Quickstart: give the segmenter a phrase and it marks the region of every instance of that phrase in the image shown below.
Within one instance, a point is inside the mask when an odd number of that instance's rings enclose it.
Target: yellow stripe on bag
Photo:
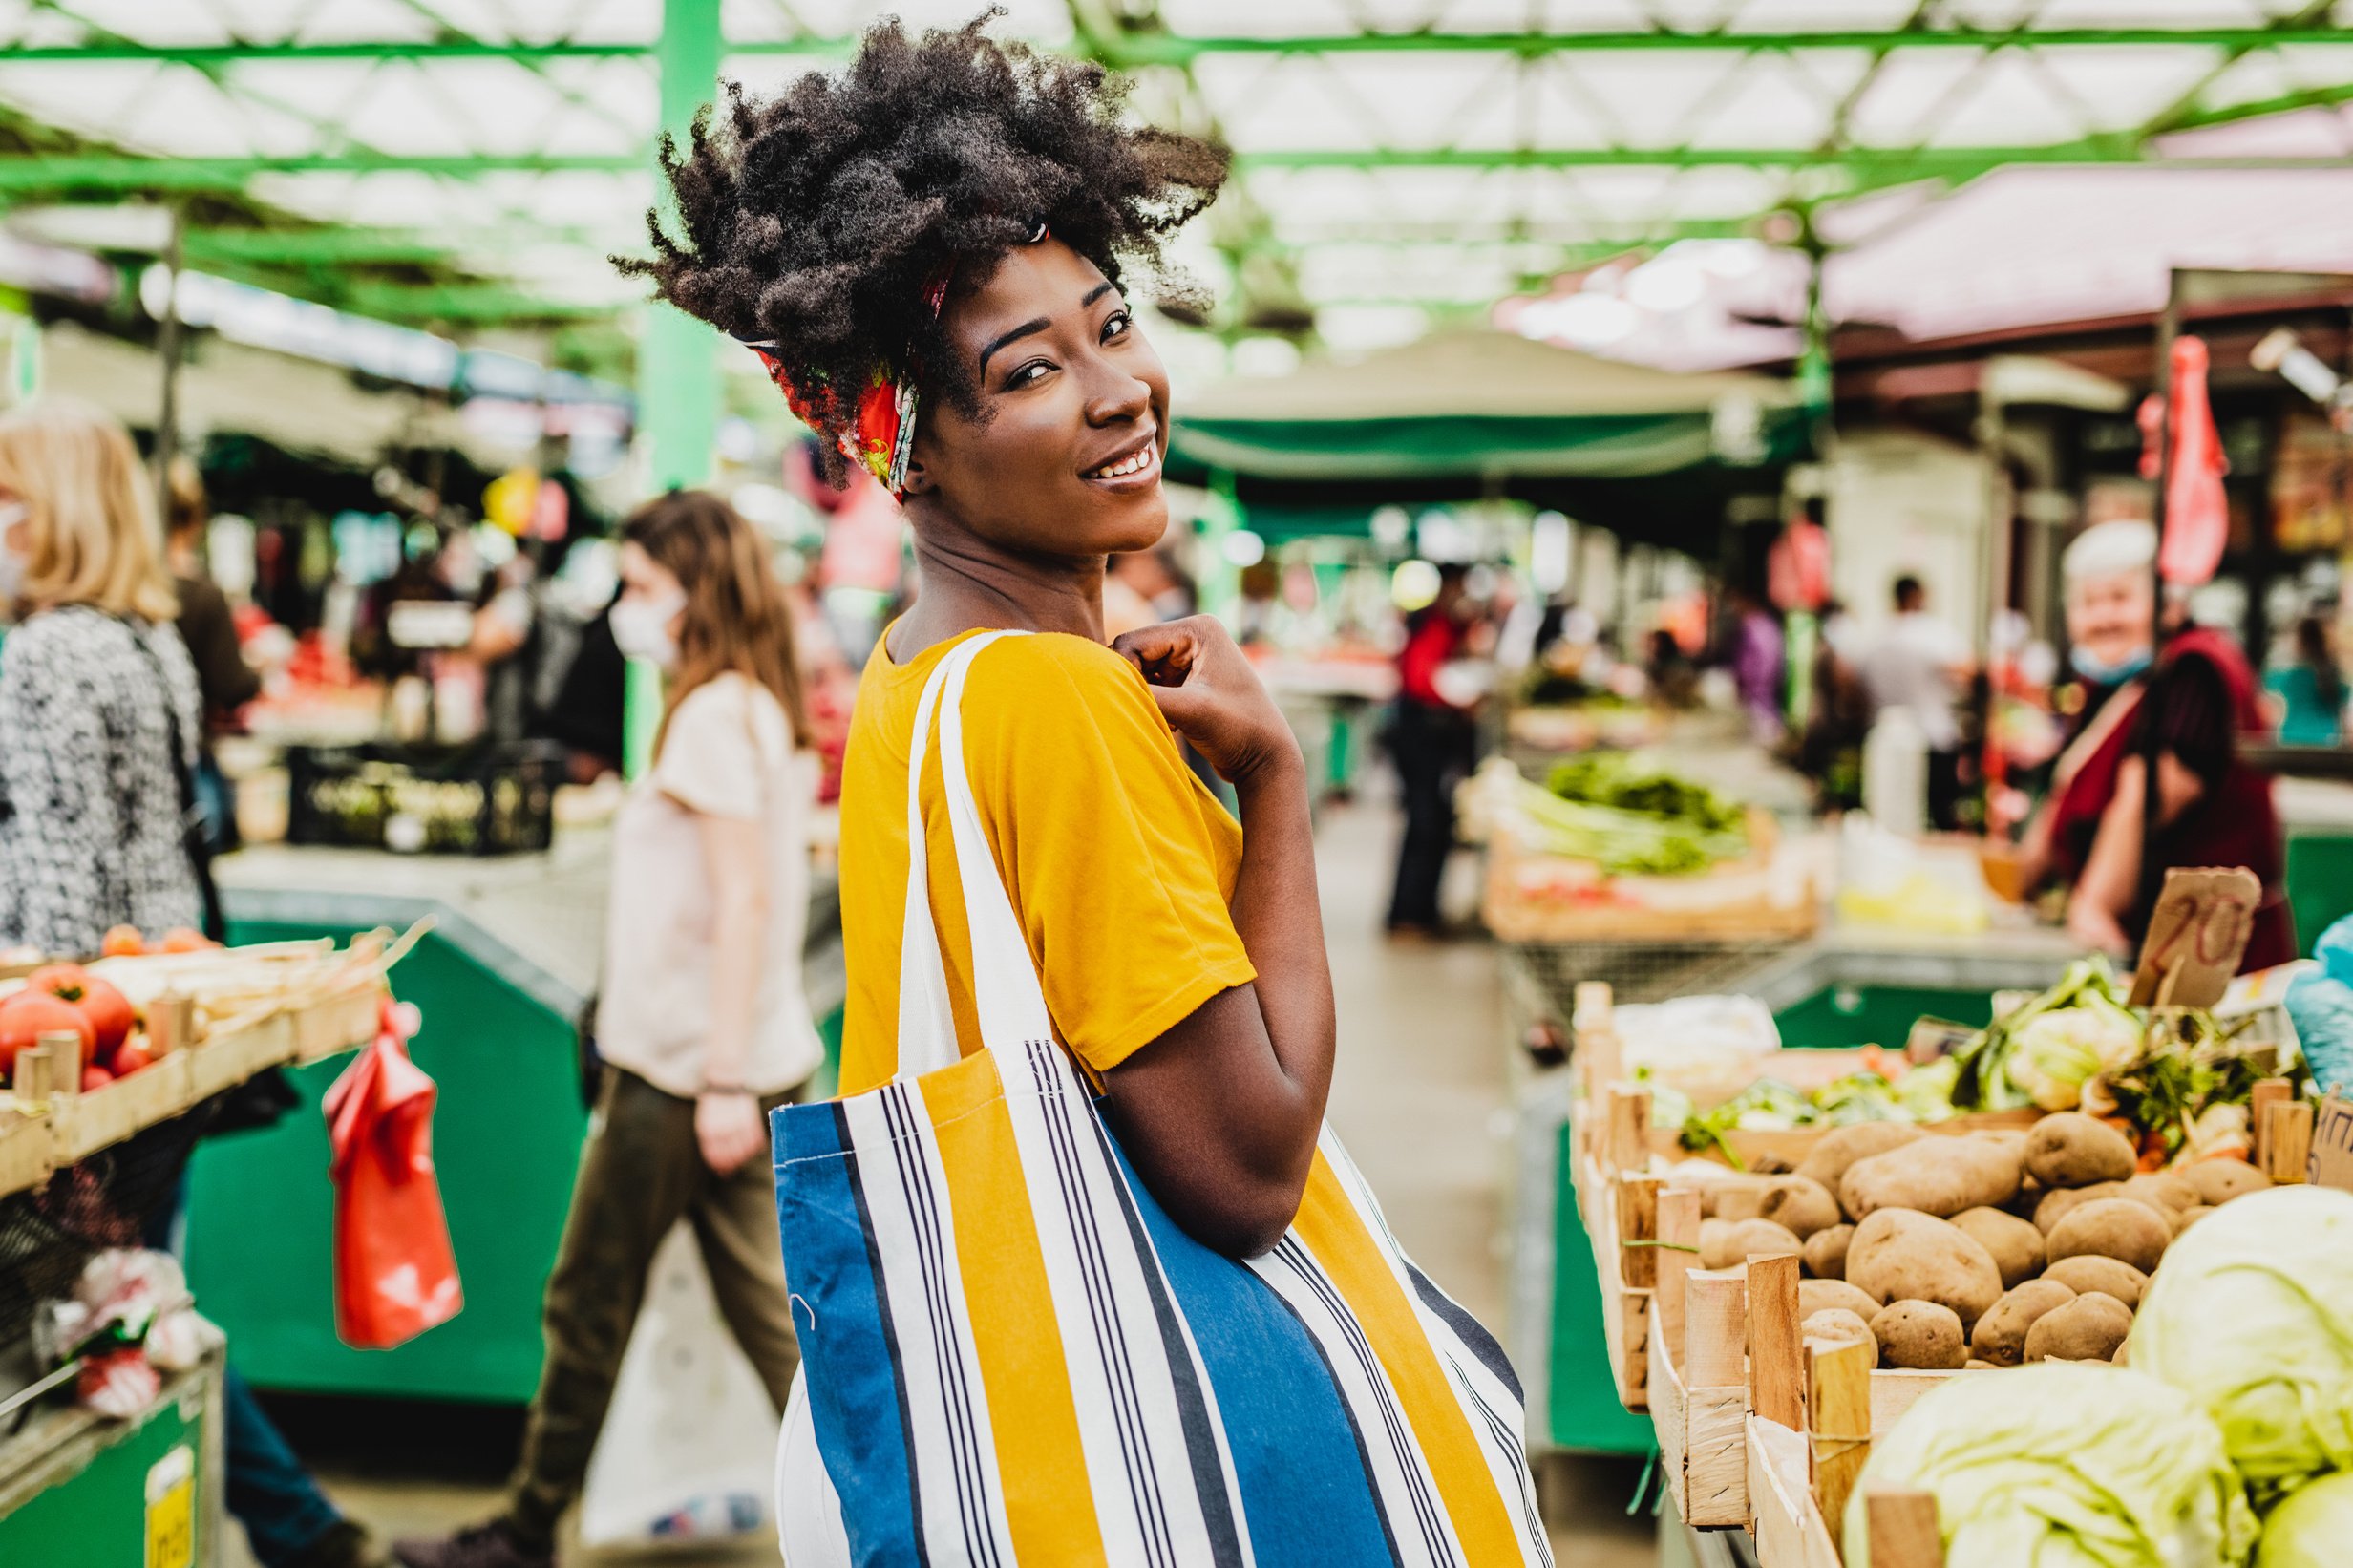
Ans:
[[[1099,1566],[1106,1561],[1082,1450],[1070,1380],[1014,1138],[994,1054],[981,1051],[919,1081],[950,1191],[963,1288],[988,1409],[1013,1546],[1021,1562]]]
[[[1522,1561],[1522,1544],[1498,1494],[1493,1473],[1417,1313],[1320,1148],[1293,1227],[1352,1311],[1396,1393],[1431,1471],[1468,1562],[1475,1565]]]

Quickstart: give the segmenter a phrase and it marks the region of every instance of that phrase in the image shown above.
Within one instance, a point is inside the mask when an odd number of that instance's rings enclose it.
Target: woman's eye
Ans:
[[[1133,326],[1132,318],[1125,310],[1113,313],[1106,322],[1102,330],[1102,340],[1107,342],[1128,335]]]
[[[1052,368],[1045,361],[1034,361],[1020,367],[1009,375],[1006,384],[1007,390],[1015,390],[1033,384]]]

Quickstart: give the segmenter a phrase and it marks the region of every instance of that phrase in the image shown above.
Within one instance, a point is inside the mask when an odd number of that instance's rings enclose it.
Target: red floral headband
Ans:
[[[852,461],[868,470],[896,498],[903,499],[905,475],[913,444],[917,414],[916,366],[911,351],[902,370],[875,366],[856,402],[849,427],[836,435],[839,448]],[[806,393],[782,356],[782,346],[774,340],[737,339],[758,354],[773,383],[782,392],[795,414],[814,429],[823,430],[827,421],[811,394],[824,384],[821,372],[810,377],[816,384]],[[939,319],[953,269],[943,265],[924,290],[924,302],[930,320]],[[1034,244],[1047,238],[1047,226],[1041,221],[1028,242]]]

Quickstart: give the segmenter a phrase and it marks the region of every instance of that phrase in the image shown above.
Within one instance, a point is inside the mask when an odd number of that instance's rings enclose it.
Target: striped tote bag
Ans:
[[[921,697],[908,776],[910,868],[901,969],[901,1077],[865,1094],[775,1111],[773,1125],[783,1251],[805,1363],[784,1436],[780,1491],[788,1515],[813,1498],[838,1519],[784,1521],[787,1565],[1136,1565],[1140,1568],[1550,1564],[1523,1451],[1521,1393],[1496,1342],[1405,1259],[1349,1158],[1326,1128],[1296,1222],[1271,1253],[1239,1261],[1198,1243],[1171,1222],[1130,1166],[1051,1028],[1035,971],[986,839],[963,764],[958,706],[969,663],[1000,633],[966,640],[943,660]],[[957,859],[966,901],[984,1050],[960,1059],[926,889],[925,837],[916,792],[934,712]]]

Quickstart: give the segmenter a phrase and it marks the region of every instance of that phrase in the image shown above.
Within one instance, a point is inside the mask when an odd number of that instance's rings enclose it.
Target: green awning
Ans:
[[[1789,461],[1803,449],[1804,420],[1789,383],[1744,373],[1680,373],[1600,359],[1507,334],[1475,330],[1435,334],[1404,347],[1350,360],[1317,361],[1287,376],[1222,382],[1177,403],[1171,444],[1179,462],[1254,478],[1282,480],[1587,478],[1648,477],[1715,465],[1753,466]]]

